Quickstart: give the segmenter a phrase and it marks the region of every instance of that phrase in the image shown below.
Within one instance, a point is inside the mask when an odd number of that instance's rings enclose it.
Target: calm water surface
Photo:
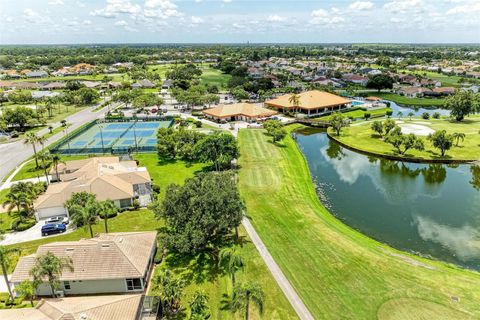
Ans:
[[[316,130],[306,129],[295,134],[297,141],[307,160],[321,200],[335,216],[348,225],[373,238],[398,249],[457,264],[469,268],[480,270],[480,167],[467,165],[450,166],[438,164],[414,164],[391,161],[359,154],[343,148],[328,138],[325,133]]]

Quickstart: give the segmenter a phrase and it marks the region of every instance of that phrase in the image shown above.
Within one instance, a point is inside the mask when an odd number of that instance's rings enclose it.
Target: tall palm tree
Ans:
[[[39,142],[42,148],[42,152],[43,151],[45,147],[45,143],[47,142],[47,138],[46,138],[43,136],[39,136],[37,140],[38,144]]]
[[[453,138],[456,140],[456,144],[454,145],[459,146],[459,142],[461,139],[462,143],[464,141],[466,136],[465,133],[460,133],[456,132],[452,134]]]
[[[242,269],[245,265],[245,263],[239,251],[236,247],[229,247],[221,250],[219,256],[219,265],[222,265],[226,267],[228,271],[231,275],[232,285],[234,288],[236,279],[235,274],[238,270]]]
[[[72,221],[77,227],[82,226],[88,228],[91,238],[95,237],[94,236],[92,226],[96,224],[98,216],[97,214],[98,212],[97,205],[98,207],[98,202],[94,201],[88,201],[85,206],[74,205],[71,209],[69,209],[71,215]]]
[[[70,269],[68,270],[73,271],[73,261],[69,258],[60,258],[54,255],[52,252],[48,251],[48,252],[44,254],[39,256],[35,258],[35,263],[30,272],[30,273],[34,280],[34,284],[36,287],[40,284],[45,282],[45,278],[48,283],[50,287],[52,296],[54,298],[56,297],[55,293],[55,289],[59,287],[60,282],[59,280],[65,268]]]
[[[163,310],[172,314],[175,314],[180,308],[180,302],[183,294],[183,290],[184,284],[182,280],[176,277],[174,277],[170,270],[166,270],[155,275],[152,280],[152,285],[154,292],[156,292],[162,301]]]
[[[30,209],[30,205],[32,202],[32,200],[28,193],[20,192],[11,192],[11,191],[5,196],[5,200],[2,205],[3,207],[7,207],[7,211],[10,212],[15,208],[16,208],[20,218],[23,218],[20,214],[22,208],[28,210]]]
[[[102,218],[103,218],[104,222],[105,233],[108,233],[108,219],[109,215],[112,215],[118,212],[118,209],[114,202],[110,200],[104,200],[106,201],[102,201],[98,202],[98,204],[95,208],[97,211],[97,215]]]
[[[245,311],[245,320],[249,320],[249,310],[251,302],[255,304],[262,315],[263,311],[264,303],[265,300],[264,293],[261,287],[257,283],[253,282],[245,282],[235,286],[233,295],[232,300],[232,310],[235,312],[241,310]]]
[[[35,307],[34,306],[33,300],[35,296],[35,288],[34,284],[30,281],[28,280],[24,280],[24,281],[17,285],[16,285],[14,289],[16,293],[20,295],[22,299],[27,299],[31,302],[31,307]]]
[[[58,167],[60,163],[65,164],[65,163],[58,154],[53,154],[51,158],[53,166],[54,166],[56,175],[58,181],[60,180],[59,177]]]
[[[0,246],[0,265],[2,269],[4,280],[7,286],[8,294],[9,292],[9,298],[12,302],[14,299],[14,297],[11,289],[9,280],[8,278],[7,263],[9,255],[15,251],[17,251],[15,249],[6,247],[7,246]],[[0,240],[3,239],[3,234],[0,234]]]
[[[292,106],[293,107],[298,107],[300,104],[300,96],[298,94],[294,93],[289,97],[289,102]]]
[[[42,166],[46,180],[47,185],[49,185],[48,167],[46,164],[46,162],[50,161],[51,157],[51,154],[47,151],[42,151],[37,154],[38,159],[42,162]]]
[[[36,145],[38,142],[38,137],[35,133],[29,132],[27,134],[26,132],[24,143],[27,144],[31,144],[33,148],[34,153],[34,157],[36,165],[36,169],[37,168],[39,167],[38,162],[38,160],[36,156],[37,154]]]

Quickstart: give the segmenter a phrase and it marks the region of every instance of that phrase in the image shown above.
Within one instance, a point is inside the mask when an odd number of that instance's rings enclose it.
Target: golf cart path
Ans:
[[[241,221],[247,233],[256,247],[265,263],[292,306],[301,320],[313,320],[314,318],[294,289],[277,264],[271,255],[249,220],[246,217]]]

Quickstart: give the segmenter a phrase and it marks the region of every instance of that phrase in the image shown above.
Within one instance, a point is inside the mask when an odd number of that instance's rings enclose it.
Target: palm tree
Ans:
[[[108,233],[108,220],[109,216],[114,214],[118,212],[118,208],[117,207],[112,200],[107,200],[103,201],[100,201],[96,207],[97,213],[99,217],[103,218],[104,222],[105,233]]]
[[[456,146],[459,146],[459,142],[461,139],[462,143],[464,141],[466,136],[465,133],[458,133],[456,132],[452,134],[453,137],[456,141]]]
[[[205,292],[201,291],[195,291],[189,303],[190,308],[191,312],[190,316],[190,320],[199,319],[209,319],[211,315],[208,305],[208,296]]]
[[[47,185],[49,185],[48,167],[49,166],[45,163],[51,160],[51,154],[47,151],[42,151],[37,154],[38,159],[42,162],[42,166],[46,180]]]
[[[292,106],[293,107],[298,107],[300,104],[300,96],[298,94],[294,93],[289,97],[289,102]]]
[[[7,261],[10,254],[15,251],[15,249],[6,247],[7,246],[0,246],[0,264],[2,269],[4,280],[6,284],[9,295],[10,300],[13,301],[14,297],[11,289],[9,280],[7,274],[8,276],[7,265]],[[4,234],[0,235],[0,239],[3,239],[3,235]]]
[[[45,107],[48,112],[49,119],[50,118],[54,117],[53,116],[53,112],[52,112],[54,108],[54,104],[52,100],[50,99],[46,99],[45,103]]]
[[[47,140],[48,139],[43,136],[39,136],[41,137],[38,137],[37,142],[40,143],[41,147],[42,147],[42,151],[44,150],[45,144]]]
[[[55,169],[56,177],[57,177],[57,181],[60,181],[58,170],[58,167],[60,163],[65,164],[65,163],[58,154],[53,154],[51,158],[52,163]]]
[[[257,283],[253,282],[245,282],[235,286],[233,295],[232,300],[232,310],[235,312],[240,310],[244,310],[245,314],[245,320],[249,320],[249,311],[250,303],[253,302],[258,308],[260,313],[262,314],[265,300],[264,293],[261,287]]]
[[[35,294],[35,288],[34,284],[30,281],[29,280],[25,280],[18,285],[16,285],[14,289],[16,293],[18,293],[22,298],[23,299],[28,299],[30,302],[32,307],[34,307],[33,298],[34,300]]]
[[[17,209],[18,214],[20,214],[21,210],[21,208],[28,209],[30,208],[31,199],[27,193],[21,192],[13,192],[11,191],[5,196],[5,200],[2,205],[3,207],[7,207],[7,211],[10,212],[15,208]],[[22,218],[21,215],[20,218]]]
[[[98,203],[95,199],[94,201],[88,201],[85,206],[75,205],[69,210],[71,215],[72,221],[77,227],[82,226],[88,228],[91,238],[95,237],[94,236],[92,226],[96,224],[98,216],[97,214],[98,212],[97,205],[98,207]]]
[[[52,252],[48,251],[48,252],[44,254],[39,256],[35,258],[35,263],[30,272],[30,275],[33,276],[34,281],[34,285],[37,286],[45,281],[45,278],[50,286],[52,297],[54,298],[56,297],[55,293],[55,289],[59,287],[59,279],[62,275],[63,269],[67,268],[71,271],[73,271],[73,263],[71,258],[60,258],[54,255]]]
[[[175,314],[180,308],[180,303],[183,293],[183,289],[184,285],[183,281],[178,278],[173,276],[170,270],[166,270],[157,274],[156,274],[152,280],[153,289],[156,294],[161,297],[162,303],[162,309],[170,313]]]
[[[408,114],[409,120],[412,120],[412,118],[414,115],[414,113],[413,112],[409,112]]]
[[[235,284],[235,272],[241,269],[246,265],[240,253],[236,247],[229,247],[221,250],[219,254],[219,265],[224,265],[228,271],[231,275],[232,285],[234,288]]]
[[[397,115],[400,120],[403,116],[403,112],[399,111],[397,114]]]
[[[38,143],[38,137],[35,133],[29,132],[27,134],[26,132],[24,143],[27,144],[32,144],[36,166],[37,169],[39,167],[38,163],[38,159],[36,157],[37,152],[36,147],[36,143]]]

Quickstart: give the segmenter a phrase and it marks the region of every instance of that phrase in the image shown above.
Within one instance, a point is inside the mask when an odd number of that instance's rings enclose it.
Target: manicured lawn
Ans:
[[[24,165],[20,170],[14,177],[11,181],[16,181],[25,179],[41,177],[44,176],[44,170],[41,168],[35,168],[35,161],[33,160]],[[62,161],[67,161],[83,159],[88,157],[88,155],[62,155],[61,157]],[[48,172],[50,170],[51,164],[52,163],[47,163],[48,169],[49,167]]]
[[[393,93],[375,92],[375,96],[383,99],[392,101],[398,104],[406,105],[423,106],[443,106],[445,99],[441,98],[412,98],[406,97]]]
[[[478,302],[480,298],[480,274],[415,256],[395,250],[371,239],[348,227],[331,215],[318,199],[306,162],[293,139],[288,136],[280,146],[273,145],[262,130],[245,129],[240,131],[239,138],[241,156],[239,160],[240,170],[239,178],[241,194],[247,206],[247,213],[260,236],[288,278],[316,319],[400,319],[404,320],[423,319],[471,319],[480,317]]]
[[[352,117],[355,119],[364,118],[364,114],[367,112],[371,114],[371,117],[381,117],[385,116],[387,111],[392,109],[388,108],[380,108],[382,109],[370,110],[366,111],[359,109],[348,111],[342,113],[347,117]],[[319,121],[330,120],[332,116],[332,114],[328,115],[317,118]]]
[[[203,72],[200,78],[200,83],[206,85],[214,85],[218,86],[219,89],[225,88],[227,84],[231,77],[230,75],[222,73],[220,70],[211,68],[212,67],[203,67],[202,70]]]
[[[414,124],[426,126],[435,130],[445,130],[449,133],[457,132],[466,134],[465,141],[460,141],[459,146],[454,146],[446,152],[444,159],[471,160],[476,160],[480,159],[480,136],[479,132],[480,126],[480,117],[470,117],[461,122],[452,121],[448,119],[442,119],[438,120],[434,119],[429,120],[417,119],[407,120],[409,119],[401,119],[407,124]],[[342,130],[340,137],[333,137],[344,143],[357,149],[378,154],[395,155],[393,146],[387,143],[374,134],[374,132],[370,129],[371,121],[363,124],[349,127]],[[432,146],[431,142],[427,140],[425,136],[418,136],[424,140],[425,147],[425,151],[408,150],[406,156],[428,159],[441,159],[440,151]]]

